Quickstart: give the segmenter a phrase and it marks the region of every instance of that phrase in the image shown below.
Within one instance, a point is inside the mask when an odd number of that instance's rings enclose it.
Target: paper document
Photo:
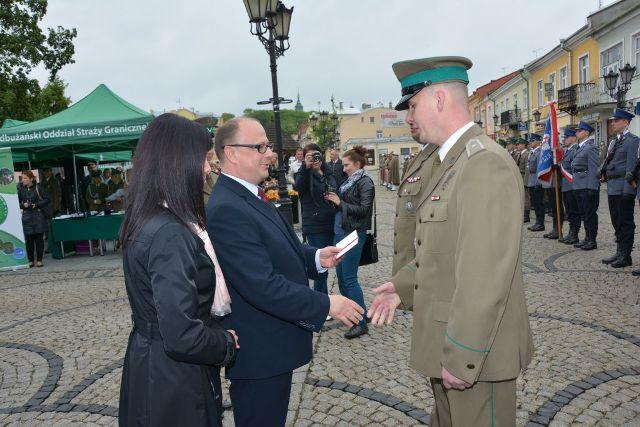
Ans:
[[[348,235],[334,246],[343,249],[336,255],[336,259],[341,257],[352,248],[358,244],[358,235],[357,231],[354,231]]]

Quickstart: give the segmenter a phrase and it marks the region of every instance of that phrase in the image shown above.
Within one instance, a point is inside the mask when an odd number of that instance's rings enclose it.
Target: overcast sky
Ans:
[[[475,63],[470,71],[471,89],[519,68],[526,63],[543,54],[586,23],[586,16],[598,8],[598,0],[445,0],[284,0],[287,6],[294,6],[290,35],[291,48],[278,61],[279,95],[294,99],[298,90],[305,110],[318,109],[318,100],[326,107],[332,94],[346,105],[395,101],[399,98],[399,85],[391,69],[391,63],[401,60],[443,55],[465,55]],[[180,2],[137,0],[50,0],[43,26],[61,26],[77,29],[75,64],[67,65],[59,74],[68,85],[67,94],[75,102],[103,82],[125,99],[146,110],[170,110],[182,106],[204,112],[240,114],[245,108],[257,108],[256,101],[271,98],[271,84],[267,53],[257,38],[249,33],[249,23],[242,0],[187,0]],[[43,73],[37,73],[38,78],[47,78]],[[603,0],[605,6],[613,0]]]

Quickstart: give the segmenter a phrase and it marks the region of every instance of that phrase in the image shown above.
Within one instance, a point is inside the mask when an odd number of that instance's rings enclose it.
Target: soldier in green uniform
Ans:
[[[106,198],[108,195],[108,186],[102,182],[101,172],[97,171],[91,172],[91,183],[87,186],[86,197],[89,211],[103,211],[106,205]]]
[[[410,366],[431,379],[435,403],[431,417],[431,426],[472,426],[515,425],[516,409],[516,379],[531,360],[533,347],[523,286],[521,238],[524,192],[520,172],[510,155],[490,138],[471,120],[468,109],[467,73],[472,61],[461,57],[438,57],[394,63],[393,70],[401,83],[403,97],[395,109],[408,109],[406,121],[420,141],[438,146],[434,167],[435,171],[416,206],[415,259],[399,269],[392,279],[374,290],[376,296],[368,313],[374,325],[390,324],[397,306],[413,310],[413,327]]]
[[[399,269],[415,258],[415,250],[416,206],[427,186],[432,173],[435,156],[438,146],[434,144],[422,144],[415,135],[414,140],[423,145],[422,149],[415,158],[408,160],[398,191],[394,228],[394,253],[392,265],[392,274],[395,275]]]
[[[112,211],[117,212],[122,211],[124,207],[124,183],[122,179],[121,171],[113,168],[110,179],[109,183],[107,186],[108,190],[107,192],[108,196],[107,198]]]
[[[528,142],[524,139],[519,139],[517,145],[516,144],[518,154],[516,160],[522,178],[524,191],[524,223],[530,223],[530,197],[526,185],[528,181],[530,173],[529,170],[529,151],[527,148]]]

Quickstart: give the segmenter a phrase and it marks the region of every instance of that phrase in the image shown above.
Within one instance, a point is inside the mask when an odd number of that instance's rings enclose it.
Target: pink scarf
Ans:
[[[214,265],[215,269],[216,284],[214,300],[210,311],[212,315],[219,316],[223,316],[231,313],[231,300],[223,273],[218,261],[213,247],[209,237],[208,233],[197,225],[193,223],[194,229],[203,242],[207,253]]]

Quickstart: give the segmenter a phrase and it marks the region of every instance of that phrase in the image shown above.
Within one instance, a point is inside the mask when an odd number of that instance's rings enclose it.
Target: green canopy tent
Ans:
[[[131,151],[148,125],[154,118],[151,114],[129,103],[110,90],[106,85],[100,84],[96,89],[66,109],[56,114],[36,121],[0,128],[0,148],[9,147],[17,160],[37,162],[73,157],[75,174],[75,155],[86,153],[102,153],[114,151]]]
[[[128,150],[124,151],[116,151],[96,153],[85,153],[77,154],[76,157],[82,159],[86,160],[90,160],[98,162],[126,162],[131,161],[132,157],[132,151]]]
[[[30,122],[23,121],[7,118],[3,123],[0,129],[6,129],[25,124]]]

